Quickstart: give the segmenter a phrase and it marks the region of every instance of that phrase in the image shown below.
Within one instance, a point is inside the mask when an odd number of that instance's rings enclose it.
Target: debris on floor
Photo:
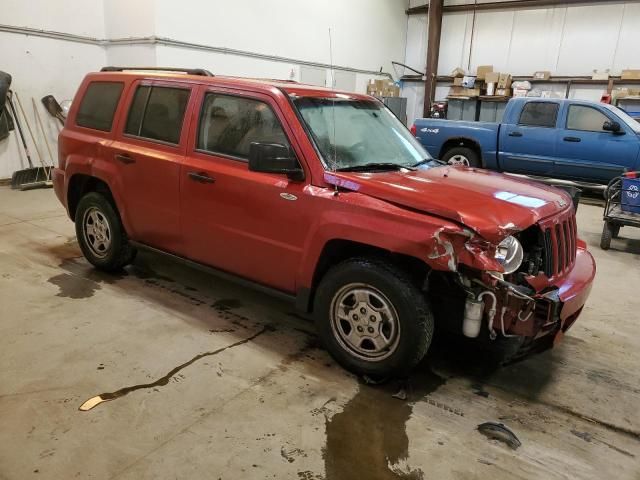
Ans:
[[[492,422],[485,422],[477,426],[478,431],[490,439],[494,439],[502,442],[506,444],[511,448],[515,450],[521,446],[521,442],[520,441],[513,431],[512,431],[502,423]]]

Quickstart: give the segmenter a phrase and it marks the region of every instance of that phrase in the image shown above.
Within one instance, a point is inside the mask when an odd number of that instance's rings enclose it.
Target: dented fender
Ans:
[[[296,278],[296,288],[311,288],[316,269],[324,250],[331,241],[349,241],[416,258],[422,261],[431,269],[442,271],[457,271],[460,264],[482,271],[501,271],[501,266],[494,258],[494,247],[488,242],[457,223],[438,217],[434,217],[400,207],[372,197],[360,195],[356,192],[341,192],[337,194],[331,190],[315,187],[309,187],[306,192],[318,201],[332,201],[331,208],[323,208],[307,233],[305,244],[301,250],[304,254]]]
[[[491,271],[502,272],[502,267],[498,261],[494,258],[495,246],[479,238],[472,232],[466,229],[454,231],[447,231],[443,228],[439,228],[434,235],[434,250],[429,256],[430,260],[446,261],[446,269],[454,272],[458,270],[458,264],[462,264],[474,269],[482,271]],[[441,267],[436,269],[443,270]]]

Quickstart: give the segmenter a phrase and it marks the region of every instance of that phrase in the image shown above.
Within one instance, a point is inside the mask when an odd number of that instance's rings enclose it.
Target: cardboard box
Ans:
[[[528,93],[528,90],[519,88],[517,88],[513,90],[513,97],[526,97]]]
[[[490,83],[495,83],[497,84],[499,82],[500,72],[495,72],[491,71],[493,72],[487,72],[484,79],[485,83],[489,84]]]
[[[400,87],[394,83],[389,80],[383,79],[384,80],[375,79],[371,79],[367,85],[366,91],[368,95],[379,97],[400,97]]]
[[[493,66],[491,65],[487,65],[483,66],[478,66],[476,76],[478,80],[485,80],[486,74],[490,72],[493,72]]]
[[[512,79],[510,74],[506,73],[500,73],[498,82],[497,83],[497,88],[499,89],[503,89],[510,88],[512,83]]]
[[[614,90],[613,90],[612,94],[614,98],[618,98],[633,97],[640,96],[640,89],[636,88],[618,88]]]
[[[608,69],[603,72],[601,72],[597,70],[593,70],[592,79],[595,80],[608,80],[609,78],[609,69]]]
[[[476,77],[474,76],[465,76],[463,77],[462,86],[465,88],[474,88],[475,86],[476,81]]]
[[[453,80],[453,85],[461,87],[463,84],[463,78],[465,77],[455,77]]]
[[[628,70],[623,70],[621,76],[621,80],[635,80],[640,79],[640,70],[635,70],[632,69]]]
[[[549,80],[551,76],[551,72],[549,71],[537,71],[533,74],[533,78],[536,80]]]
[[[501,88],[503,89],[497,88],[495,91],[495,95],[498,96],[503,96],[510,97],[512,96],[512,92],[510,88]]]
[[[448,96],[455,97],[476,97],[480,96],[480,88],[474,88],[454,87],[456,86],[452,87],[451,86]]]
[[[451,77],[462,77],[465,75],[465,71],[462,69],[458,67],[453,70],[451,74]]]
[[[383,89],[382,96],[385,97],[399,97],[400,95],[400,87],[394,84],[389,84]]]

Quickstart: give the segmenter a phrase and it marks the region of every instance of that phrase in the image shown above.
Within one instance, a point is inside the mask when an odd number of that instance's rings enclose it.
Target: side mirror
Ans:
[[[287,146],[281,144],[271,143],[262,143],[254,142],[250,144],[249,157],[249,170],[257,172],[286,174],[291,180],[299,181],[304,179],[304,173],[300,166],[298,161]]]
[[[620,123],[614,121],[610,121],[608,120],[604,122],[603,127],[602,127],[604,131],[608,131],[613,133],[616,134],[624,133],[621,128],[621,127]]]

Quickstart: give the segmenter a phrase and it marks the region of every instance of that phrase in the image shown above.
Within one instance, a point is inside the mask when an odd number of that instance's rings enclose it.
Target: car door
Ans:
[[[552,101],[530,101],[524,104],[516,124],[503,124],[499,136],[499,157],[501,169],[506,172],[523,173],[544,176],[552,176],[556,152],[555,132],[560,104]]]
[[[610,112],[606,112],[598,107],[586,104],[571,104],[568,108],[563,124],[565,128],[558,131],[557,140],[558,159],[556,163],[555,175],[562,178],[575,179],[600,183],[606,183],[612,178],[621,174],[626,170],[633,169],[638,153],[640,143],[637,136],[619,119]],[[620,124],[621,128],[620,132],[605,131],[603,127],[606,122],[616,122]]]
[[[199,99],[200,109],[198,121],[191,130],[189,150],[180,174],[181,203],[181,221],[186,257],[282,291],[294,292],[296,272],[300,263],[307,229],[308,216],[306,182],[289,180],[285,175],[254,172],[248,169],[249,145],[253,142],[279,143],[290,147],[299,160],[301,155],[292,133],[276,103],[268,96],[237,91],[202,88]]]
[[[152,80],[142,80],[135,83],[129,91],[127,102],[128,107],[126,116],[121,120],[116,138],[110,147],[110,153],[118,167],[118,179],[125,194],[125,207],[130,226],[129,236],[133,239],[160,249],[172,252],[178,251],[181,238],[179,216],[179,190],[180,166],[185,156],[185,146],[188,130],[184,125],[192,89],[188,83]]]

